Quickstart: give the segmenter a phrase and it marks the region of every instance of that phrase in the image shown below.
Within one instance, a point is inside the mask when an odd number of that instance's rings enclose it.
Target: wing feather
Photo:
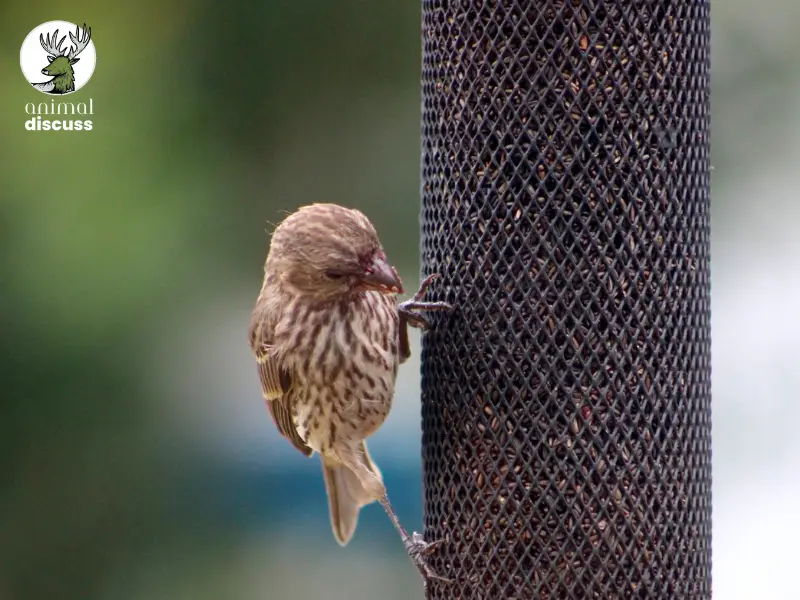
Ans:
[[[251,346],[256,357],[262,392],[271,416],[280,434],[289,440],[296,449],[306,456],[311,456],[314,452],[304,441],[298,433],[293,420],[290,389],[291,385],[291,375],[286,369],[282,368],[269,342],[271,335],[271,328],[268,323],[264,321],[263,314],[256,315],[257,310],[254,314],[254,321],[251,325]]]

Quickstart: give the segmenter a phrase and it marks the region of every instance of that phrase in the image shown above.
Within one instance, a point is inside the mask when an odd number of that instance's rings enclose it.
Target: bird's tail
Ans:
[[[330,515],[333,532],[337,541],[341,546],[345,546],[351,538],[356,528],[360,508],[374,501],[364,488],[355,473],[345,466],[331,459],[322,457],[322,465],[325,484],[329,502]],[[368,454],[365,442],[361,442],[361,450],[369,468],[382,480],[381,473]]]

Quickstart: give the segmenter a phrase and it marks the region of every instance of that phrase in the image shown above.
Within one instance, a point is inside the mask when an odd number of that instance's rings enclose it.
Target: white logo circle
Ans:
[[[50,21],[37,26],[25,38],[20,51],[20,62],[23,74],[31,86],[48,95],[65,95],[81,89],[90,79],[94,71],[96,63],[96,53],[94,43],[91,39],[91,28],[85,25],[81,26],[65,21]]]

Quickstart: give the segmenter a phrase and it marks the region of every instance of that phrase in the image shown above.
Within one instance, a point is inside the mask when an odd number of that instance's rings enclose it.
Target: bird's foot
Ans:
[[[404,318],[408,324],[424,331],[429,329],[429,321],[419,312],[440,311],[448,311],[452,310],[452,306],[445,302],[426,302],[422,300],[431,283],[440,276],[436,273],[429,276],[423,280],[418,291],[410,299],[398,304],[398,311]]]
[[[430,580],[435,580],[447,583],[452,583],[452,580],[438,575],[427,563],[426,558],[432,554],[443,543],[443,539],[432,542],[426,542],[421,533],[413,532],[412,535],[404,540],[404,544],[405,548],[421,575],[425,584]]]

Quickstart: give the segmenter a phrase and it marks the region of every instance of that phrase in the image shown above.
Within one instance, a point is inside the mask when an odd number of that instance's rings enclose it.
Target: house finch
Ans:
[[[446,303],[420,301],[434,276],[427,278],[413,299],[398,304],[395,295],[404,291],[395,269],[389,264],[374,227],[361,212],[332,204],[316,204],[303,207],[286,218],[273,232],[262,288],[253,310],[249,330],[250,344],[256,359],[264,398],[279,432],[306,456],[320,453],[334,536],[343,547],[354,534],[360,508],[376,500],[381,504],[401,536],[406,549],[427,584],[428,578],[442,579],[428,567],[424,559],[440,542],[426,543],[418,533],[408,534],[400,523],[388,499],[380,471],[368,454],[365,440],[382,425],[391,407],[398,366],[409,357],[408,324],[426,330],[428,323],[419,311],[451,309]]]

